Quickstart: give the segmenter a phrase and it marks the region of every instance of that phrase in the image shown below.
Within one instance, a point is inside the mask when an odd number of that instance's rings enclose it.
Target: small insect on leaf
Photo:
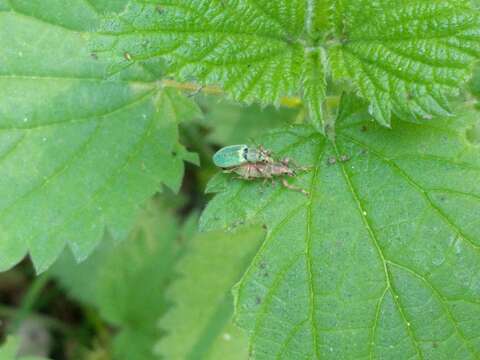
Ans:
[[[293,167],[290,163],[289,158],[279,161],[249,163],[247,162],[241,165],[227,169],[225,172],[238,174],[240,178],[245,180],[264,179],[271,179],[273,182],[275,178],[280,178],[283,186],[291,190],[298,191],[308,196],[308,191],[290,184],[286,181],[285,176],[291,177],[295,177],[298,171],[304,171],[308,170],[307,168]]]
[[[232,145],[224,147],[219,150],[214,154],[213,159],[214,164],[219,167],[224,168],[230,168],[234,167],[239,166],[246,163],[250,163],[265,162],[263,163],[273,162],[270,151],[266,150],[261,146],[257,148],[253,147],[249,147],[248,145],[243,144],[239,145]]]

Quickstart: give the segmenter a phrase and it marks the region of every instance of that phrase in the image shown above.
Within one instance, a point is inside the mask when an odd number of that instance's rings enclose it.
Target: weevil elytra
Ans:
[[[260,179],[258,178],[268,179],[281,178],[281,182],[284,187],[294,191],[298,191],[306,195],[310,194],[305,190],[290,184],[282,176],[295,177],[298,171],[305,171],[309,169],[302,167],[292,168],[288,158],[284,159],[284,160],[276,162],[275,161],[251,163],[246,163],[223,171],[230,173],[235,173],[242,179],[247,180]]]
[[[234,145],[223,147],[214,154],[213,161],[216,166],[227,169],[239,166],[246,163],[272,163],[271,152],[261,147],[250,147],[244,144],[239,145]]]

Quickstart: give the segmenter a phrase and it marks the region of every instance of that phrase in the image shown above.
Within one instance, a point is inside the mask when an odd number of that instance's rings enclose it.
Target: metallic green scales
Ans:
[[[233,145],[224,147],[219,150],[214,154],[213,159],[214,164],[219,167],[224,168],[229,168],[241,165],[247,161],[248,146],[243,144],[241,145]]]
[[[214,154],[213,159],[214,164],[219,167],[224,168],[230,168],[239,166],[245,163],[253,163],[267,161],[269,160],[268,154],[265,150],[248,147],[246,144],[242,144],[240,145],[235,145],[227,146],[222,148]]]

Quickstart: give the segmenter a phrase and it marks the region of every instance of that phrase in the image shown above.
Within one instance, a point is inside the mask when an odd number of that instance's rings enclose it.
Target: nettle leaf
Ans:
[[[231,288],[240,278],[250,262],[260,243],[264,233],[258,229],[252,228],[242,230],[234,234],[227,234],[218,231],[196,235],[191,241],[187,254],[176,266],[180,277],[169,290],[168,296],[173,306],[160,323],[160,327],[166,330],[167,336],[157,344],[158,353],[167,359],[248,359],[248,340],[243,331],[234,326],[232,321],[233,309],[233,298],[231,294]]]
[[[469,90],[471,94],[477,98],[480,96],[480,66],[477,64],[474,68],[473,76],[472,77],[469,84]]]
[[[37,1],[12,1],[0,11],[0,118],[0,270],[8,269],[29,253],[38,272],[45,270],[68,243],[78,260],[85,259],[102,237],[106,226],[117,237],[123,237],[127,234],[138,205],[161,188],[162,183],[175,190],[179,188],[183,173],[183,159],[196,160],[178,143],[177,122],[188,115],[183,109],[195,109],[191,102],[174,91],[160,87],[150,73],[137,67],[104,81],[110,67],[109,61],[90,51],[88,44],[95,34],[86,32],[74,19],[81,19],[85,27],[99,21],[100,15],[82,1],[68,1],[75,11],[75,16],[63,2],[51,0],[46,3]],[[65,16],[55,17],[57,10]]]
[[[102,51],[112,53],[118,64],[111,71],[138,63],[148,63],[160,57],[166,61],[170,73],[174,73],[182,80],[194,79],[203,84],[219,84],[227,94],[238,100],[249,102],[258,101],[264,104],[279,104],[282,96],[294,95],[305,92],[304,100],[312,111],[314,121],[322,121],[321,108],[317,107],[325,93],[325,57],[318,56],[318,50],[309,50],[317,33],[325,25],[318,19],[330,5],[326,2],[284,1],[235,1],[213,0],[206,1],[174,0],[156,0],[152,1],[132,1],[127,10],[116,17],[108,17],[102,33],[112,35],[112,41],[94,44]]]
[[[233,228],[244,222],[263,223],[269,228],[266,240],[239,284],[235,288],[237,322],[250,334],[251,351],[257,359],[327,358],[332,359],[386,358],[475,359],[480,356],[480,202],[480,146],[466,134],[478,126],[478,113],[468,113],[461,116],[437,120],[434,126],[399,122],[395,132],[380,127],[361,114],[344,114],[334,144],[309,127],[297,126],[273,132],[262,143],[279,155],[287,155],[299,164],[313,168],[289,181],[309,191],[309,197],[276,184],[275,188],[260,181],[242,181],[221,173],[211,181],[209,191],[220,192],[209,204],[201,219],[202,229]]]
[[[470,1],[462,0],[445,1],[437,0],[432,1],[416,0],[405,1],[384,0],[375,2],[369,1],[348,1],[339,3],[334,21],[336,38],[339,43],[330,49],[331,61],[334,77],[351,79],[361,95],[370,101],[370,113],[383,125],[390,126],[392,111],[405,118],[430,119],[435,116],[444,116],[450,113],[447,96],[457,95],[459,86],[471,73],[469,66],[480,55],[480,20],[478,10],[473,7]]]
[[[114,359],[152,359],[154,345],[160,334],[157,323],[169,306],[164,292],[174,277],[173,267],[181,253],[182,249],[178,241],[181,230],[172,210],[168,210],[164,204],[152,201],[141,213],[128,239],[116,245],[111,239],[105,240],[94,253],[83,264],[77,264],[72,255],[66,252],[52,268],[51,272],[69,292],[71,296],[98,309],[102,317],[119,330],[113,342]]]
[[[406,118],[430,119],[434,116],[450,114],[446,96],[457,94],[459,86],[470,73],[469,65],[480,55],[480,30],[479,13],[468,0],[441,1],[411,0],[407,1],[385,0],[372,2],[367,0],[333,1],[283,1],[175,0],[135,1],[117,17],[108,17],[103,32],[112,35],[112,39],[97,47],[113,54],[118,68],[164,59],[168,65],[169,72],[182,80],[194,79],[202,84],[217,84],[237,100],[278,105],[282,96],[301,95],[314,125],[321,130],[324,125],[322,106],[326,91],[326,80],[332,69],[335,80],[350,79],[361,95],[370,101],[370,111],[381,124],[390,126],[392,111]]]

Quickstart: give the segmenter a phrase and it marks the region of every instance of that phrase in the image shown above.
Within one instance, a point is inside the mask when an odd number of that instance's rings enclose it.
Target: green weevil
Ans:
[[[249,147],[248,145],[242,144],[240,145],[233,145],[224,147],[219,150],[215,153],[213,157],[213,161],[215,165],[222,168],[227,169],[239,166],[246,163],[269,163],[273,162],[270,151],[266,150],[261,146],[257,148],[253,147]]]

